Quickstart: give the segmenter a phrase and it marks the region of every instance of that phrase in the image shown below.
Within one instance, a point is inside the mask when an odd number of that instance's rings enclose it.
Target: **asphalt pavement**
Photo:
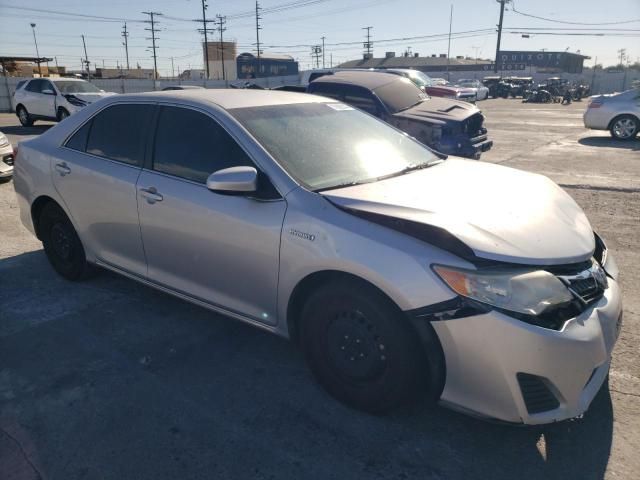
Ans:
[[[633,479],[640,473],[640,369],[638,342],[640,338],[640,140],[621,142],[611,140],[606,132],[585,131],[580,118],[586,102],[566,106],[522,104],[519,100],[498,99],[481,102],[494,147],[482,160],[549,175],[573,196],[608,243],[620,267],[625,307],[623,331],[615,349],[610,377],[583,418],[541,427],[511,427],[487,423],[441,408],[412,407],[387,416],[373,416],[348,409],[329,397],[314,381],[294,344],[105,271],[85,283],[68,283],[56,275],[47,262],[39,242],[20,224],[12,181],[0,184],[0,479],[333,479]],[[0,114],[0,127],[14,143],[49,128],[45,123],[24,130],[13,115]]]

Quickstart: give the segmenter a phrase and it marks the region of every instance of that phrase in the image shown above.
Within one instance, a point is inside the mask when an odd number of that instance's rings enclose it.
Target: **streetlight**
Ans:
[[[36,50],[37,57],[38,71],[41,78],[42,76],[41,65],[40,60],[37,43],[35,31],[36,24],[34,23],[30,23],[30,24],[32,28],[35,46]]]

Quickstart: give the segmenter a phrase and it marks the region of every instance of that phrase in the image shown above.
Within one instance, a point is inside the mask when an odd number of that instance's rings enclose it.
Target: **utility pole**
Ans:
[[[151,12],[141,12],[144,14],[149,15],[150,19],[143,22],[151,24],[151,28],[146,28],[144,29],[151,32],[152,37],[146,37],[147,40],[152,40],[152,51],[154,63],[154,73],[153,71],[154,80],[158,79],[157,63],[157,59],[156,48],[157,50],[156,41],[157,40],[156,33],[157,32],[156,25],[157,21],[155,20],[155,16],[161,16],[163,13],[150,11]],[[154,87],[155,89],[155,82]]]
[[[363,43],[364,51],[364,55],[367,59],[372,57],[372,50],[373,44],[371,41],[371,37],[370,32],[373,27],[371,26],[367,26],[369,27],[363,27],[362,29],[367,31],[366,36],[366,42]]]
[[[322,43],[322,67],[324,70],[325,66],[325,36],[323,36],[321,37]]]
[[[262,18],[259,13],[261,9],[258,0],[256,0],[255,12],[256,28],[256,39],[257,61],[257,67],[256,78],[258,78],[260,71],[261,56],[260,45],[259,31],[263,28],[260,26],[259,20]]]
[[[450,75],[449,71],[450,63],[450,56],[451,36],[452,22],[453,8],[453,4],[451,4],[450,9],[450,21],[449,30],[448,41],[447,62],[447,66],[446,70],[447,76],[447,80],[450,80]]]
[[[330,53],[330,68],[333,68],[332,53]]]
[[[206,79],[210,79],[209,58],[208,43],[208,39],[207,35],[209,30],[207,24],[215,20],[206,20],[206,10],[208,7],[206,0],[202,0],[202,15],[203,15],[202,19],[203,25],[202,32],[204,33],[205,55],[205,63]]]
[[[175,79],[174,61],[174,57],[171,57],[171,61],[172,75],[172,79]]]
[[[508,0],[497,0],[500,4],[500,14],[498,28],[498,32],[496,49],[494,69],[494,73],[498,73],[498,65],[500,49],[503,21],[505,4],[506,4]]]
[[[312,64],[314,60],[315,62],[316,68],[319,68],[319,61],[322,51],[322,49],[320,45],[315,45],[311,47],[311,50]]]
[[[87,52],[85,38],[83,34],[82,36],[83,46],[85,55],[85,59],[84,62],[87,68],[87,77],[89,81],[90,79],[90,61],[89,63]]]
[[[224,26],[226,23],[226,16],[217,15],[216,17],[218,21],[218,28],[220,35],[220,48],[219,50],[221,55],[222,69],[222,74],[223,80],[226,80],[225,68],[224,59],[224,49],[223,32],[227,30]]]
[[[129,64],[128,45],[128,39],[129,33],[127,30],[127,26],[125,21],[122,33],[124,40],[123,44],[125,48],[126,60],[126,64],[127,72],[130,68]]]
[[[478,53],[481,47],[479,46],[473,46],[470,48],[474,49],[475,55],[475,64],[477,64],[478,57]]]
[[[38,48],[35,31],[36,24],[34,23],[30,23],[32,29],[36,51],[36,53],[38,60],[37,62],[38,66],[38,72],[40,77],[42,77],[42,75],[40,59]]]

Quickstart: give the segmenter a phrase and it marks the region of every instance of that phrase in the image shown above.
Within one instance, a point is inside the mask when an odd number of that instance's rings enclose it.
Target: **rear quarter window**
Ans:
[[[93,118],[87,142],[86,152],[135,166],[142,166],[144,157],[148,126],[151,122],[154,106],[145,104],[122,104],[110,106],[100,112]]]

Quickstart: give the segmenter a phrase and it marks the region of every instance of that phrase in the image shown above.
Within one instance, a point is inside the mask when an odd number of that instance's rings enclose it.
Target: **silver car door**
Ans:
[[[139,226],[137,207],[136,182],[141,171],[148,137],[147,133],[156,107],[152,104],[116,104],[103,109],[73,134],[52,160],[52,173],[55,186],[79,229],[79,234],[86,248],[93,252],[98,261],[139,276],[146,276],[146,265]]]
[[[148,277],[154,282],[205,302],[268,324],[276,323],[276,311],[280,237],[286,205],[266,178],[262,176],[262,193],[250,196],[227,195],[211,192],[205,185],[207,177],[214,171],[232,166],[255,165],[236,141],[209,115],[186,107],[164,106],[159,110],[153,150],[153,163],[143,170],[138,181],[138,200],[141,231],[148,264]]]

